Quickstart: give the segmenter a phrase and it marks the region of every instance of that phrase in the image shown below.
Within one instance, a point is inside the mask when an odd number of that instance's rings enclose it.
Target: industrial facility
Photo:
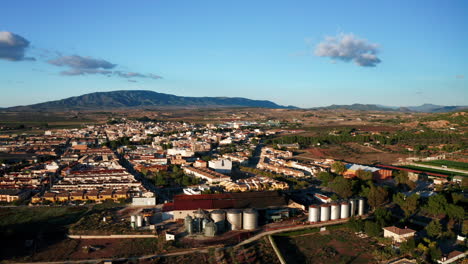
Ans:
[[[332,220],[345,219],[355,216],[360,216],[364,215],[365,211],[365,202],[364,198],[358,198],[339,202],[331,203],[326,203],[319,205],[310,205],[309,210],[308,221],[311,223],[324,222]]]
[[[184,220],[185,231],[190,235],[202,235],[208,237],[212,237],[218,234],[221,234],[227,231],[244,230],[254,230],[258,228],[258,212],[254,209],[249,208],[244,210],[235,209],[225,210],[215,210],[210,213],[202,209],[199,209],[193,212],[193,216],[187,215]]]

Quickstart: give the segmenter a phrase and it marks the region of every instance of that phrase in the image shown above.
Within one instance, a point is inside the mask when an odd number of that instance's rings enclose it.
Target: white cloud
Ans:
[[[378,45],[370,43],[367,40],[361,39],[352,34],[341,34],[335,37],[326,37],[325,40],[318,44],[315,49],[315,56],[328,57],[334,60],[341,60],[346,62],[353,61],[359,66],[370,67],[374,67],[382,61],[377,57],[378,49]]]

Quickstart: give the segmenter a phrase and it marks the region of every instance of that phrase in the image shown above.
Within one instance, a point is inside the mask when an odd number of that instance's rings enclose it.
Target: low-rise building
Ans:
[[[400,243],[404,242],[410,238],[414,237],[416,231],[409,228],[404,228],[404,229],[393,226],[389,226],[391,227],[385,227],[383,228],[384,232],[384,237],[387,238],[391,238],[395,242]]]

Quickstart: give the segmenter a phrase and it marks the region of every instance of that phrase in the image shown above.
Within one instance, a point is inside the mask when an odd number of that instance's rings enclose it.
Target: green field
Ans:
[[[417,162],[419,163],[427,165],[443,167],[441,166],[447,166],[447,168],[457,169],[462,170],[466,170],[468,173],[468,163],[463,162],[459,162],[446,160],[433,160],[435,161]]]
[[[441,174],[449,176],[455,176],[459,175],[464,176],[468,176],[468,174],[464,173],[451,172],[449,171],[435,169],[422,167],[418,166],[411,165],[408,165],[404,166],[399,166],[401,167],[416,170],[427,172],[429,172]]]

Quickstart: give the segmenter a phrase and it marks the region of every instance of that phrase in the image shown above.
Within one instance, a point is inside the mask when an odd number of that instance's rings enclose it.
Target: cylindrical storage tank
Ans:
[[[136,226],[138,227],[142,227],[143,217],[141,215],[137,215],[136,218]]]
[[[255,230],[258,226],[258,214],[256,210],[252,209],[245,209],[243,213],[243,229],[248,230]]]
[[[131,224],[132,223],[136,222],[136,216],[135,215],[131,215],[130,220]]]
[[[188,217],[187,215],[184,219],[184,226],[186,231],[189,231],[189,225],[192,229],[193,232],[193,225],[192,221],[193,221],[192,217],[188,215]]]
[[[340,215],[340,205],[335,203],[331,205],[331,213],[330,220],[335,220],[339,219]]]
[[[357,204],[356,200],[355,199],[351,199],[350,202],[350,215],[351,217],[355,215],[356,214]]]
[[[227,213],[227,220],[231,230],[240,230],[242,227],[242,213],[240,210],[232,209],[234,210],[229,210]]]
[[[343,219],[349,218],[349,210],[350,206],[348,202],[342,202],[341,205],[340,214],[340,218]]]
[[[211,221],[210,220],[206,218],[205,217],[202,221],[202,230],[204,230],[206,226],[207,223]]]
[[[215,210],[210,213],[211,218],[216,225],[217,227],[217,232],[224,232],[225,228],[225,226],[226,212],[223,210]]]
[[[308,221],[313,223],[321,221],[320,220],[319,215],[320,217],[320,211],[318,206],[316,205],[312,205],[310,206],[309,207],[309,212]]]
[[[193,221],[189,221],[191,222],[188,222],[187,227],[187,231],[190,235],[194,233],[194,225]]]
[[[213,211],[212,211],[210,215],[212,220],[213,220],[214,223],[221,222],[219,221],[224,221],[226,216],[225,215],[225,211],[221,210],[215,210]]]
[[[360,216],[364,215],[365,207],[365,202],[363,198],[359,198],[358,203],[358,215]]]
[[[330,220],[330,205],[328,204],[322,204],[320,207],[320,220],[321,222]]]
[[[213,222],[210,221],[206,223],[204,230],[204,235],[210,237],[214,237],[216,233],[217,229],[216,224]]]
[[[207,213],[207,212],[200,208],[198,210],[194,211],[193,210],[194,218],[204,218]]]

